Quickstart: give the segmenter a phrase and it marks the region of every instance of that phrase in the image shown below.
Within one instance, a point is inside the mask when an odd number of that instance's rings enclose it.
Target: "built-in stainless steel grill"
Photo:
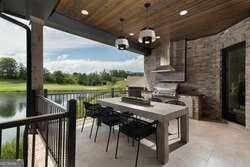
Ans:
[[[152,99],[156,101],[166,102],[174,100],[177,100],[178,98],[177,89],[178,91],[178,84],[176,83],[159,83],[155,85],[152,95]]]

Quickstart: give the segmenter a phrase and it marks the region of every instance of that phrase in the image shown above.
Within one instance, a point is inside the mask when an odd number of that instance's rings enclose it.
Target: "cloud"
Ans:
[[[44,50],[49,51],[51,52],[56,51],[63,49],[86,48],[87,47],[105,47],[106,45],[101,43],[78,36],[64,32],[48,27],[45,26],[44,29]]]
[[[0,55],[7,56],[12,56],[14,55],[17,59],[17,60],[23,62],[21,63],[25,63],[26,59],[26,33],[25,29],[0,18],[0,35],[1,33],[0,42]],[[105,47],[106,45],[87,39],[74,35],[51,28],[45,26],[44,29],[44,52],[51,54],[66,49],[71,49],[91,47]],[[28,25],[28,21],[22,19],[18,19],[18,21],[19,21],[27,25]],[[17,19],[15,16],[14,19]]]
[[[18,61],[24,63],[26,59],[26,31],[22,28],[7,21],[2,19],[0,19],[0,35],[1,33],[0,42],[0,53],[1,57],[6,57],[6,56],[15,58]]]
[[[77,72],[82,72],[87,73],[106,70],[117,69],[133,71],[143,71],[144,60],[142,55],[137,56],[133,53],[126,53],[124,52],[116,53],[108,51],[107,47],[111,47],[104,44],[91,40],[87,39],[51,28],[44,26],[44,66],[52,71],[61,70],[68,73]],[[10,23],[5,20],[0,19],[0,57],[11,57],[16,59],[18,63],[22,63],[26,65],[26,33],[24,29],[16,25]],[[28,21],[17,19],[27,25],[28,25]],[[80,55],[77,56],[75,52],[73,54],[72,50],[77,50]],[[109,60],[98,60],[104,57],[109,58]],[[96,60],[89,60],[92,55]],[[129,57],[124,60],[125,55]],[[98,50],[102,52],[97,54]],[[104,51],[105,49],[105,53],[102,53]],[[88,58],[85,56],[88,55]]]
[[[69,59],[61,60],[46,62],[45,64],[46,68],[52,71],[60,70],[69,73],[78,72],[83,73],[100,72],[104,70],[109,70],[116,69],[132,71],[136,72],[140,71],[142,72],[144,68],[144,57],[142,56],[136,56],[138,57],[129,60],[123,61],[96,61],[83,59],[77,60],[73,60]]]
[[[59,56],[58,55],[57,60],[64,60],[68,58],[69,56],[70,55],[64,54]]]

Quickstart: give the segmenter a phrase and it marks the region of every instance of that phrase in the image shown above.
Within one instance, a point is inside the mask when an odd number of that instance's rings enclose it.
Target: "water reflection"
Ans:
[[[6,122],[26,117],[26,95],[23,93],[1,93],[0,96],[0,122]],[[14,129],[9,129],[3,130],[3,143],[5,143],[5,142],[15,138],[16,133],[16,129],[12,128]]]
[[[0,116],[3,117],[13,117],[15,114],[16,113],[14,101],[12,100],[6,100],[8,101],[4,101],[3,104],[0,105]]]

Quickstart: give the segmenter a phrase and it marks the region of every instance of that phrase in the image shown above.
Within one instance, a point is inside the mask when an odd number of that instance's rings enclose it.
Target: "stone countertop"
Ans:
[[[115,109],[119,111],[122,111],[128,109],[135,114],[141,112],[139,113],[144,114],[140,116],[146,115],[146,117],[151,118],[149,117],[156,118],[165,118],[175,114],[179,115],[183,115],[187,113],[188,113],[188,108],[185,106],[181,106],[163,103],[155,102],[151,102],[151,106],[142,106],[128,103],[124,102],[121,101],[121,98],[117,97],[119,98],[107,98],[99,100],[97,100],[97,103],[99,103],[103,105],[111,106]]]

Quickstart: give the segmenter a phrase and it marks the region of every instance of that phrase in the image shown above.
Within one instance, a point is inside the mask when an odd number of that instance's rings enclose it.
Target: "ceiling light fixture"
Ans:
[[[88,15],[90,13],[86,10],[83,10],[81,11],[82,15]]]
[[[160,36],[156,36],[156,39],[160,39]]]
[[[123,25],[124,19],[122,18],[120,19],[121,25],[121,36],[118,37],[115,41],[115,46],[120,50],[125,50],[129,47],[129,43],[127,38],[124,36],[122,35],[124,34],[123,29]]]
[[[154,29],[149,27],[148,24],[148,8],[149,8],[151,4],[149,3],[145,3],[145,5],[144,5],[146,9],[146,27],[141,30],[139,34],[139,39],[137,40],[141,43],[147,44],[151,44],[151,43],[155,42],[156,38],[156,35]]]
[[[129,33],[129,36],[134,36],[134,33]]]
[[[187,10],[183,10],[178,13],[182,16],[183,16],[187,14],[189,12]]]

